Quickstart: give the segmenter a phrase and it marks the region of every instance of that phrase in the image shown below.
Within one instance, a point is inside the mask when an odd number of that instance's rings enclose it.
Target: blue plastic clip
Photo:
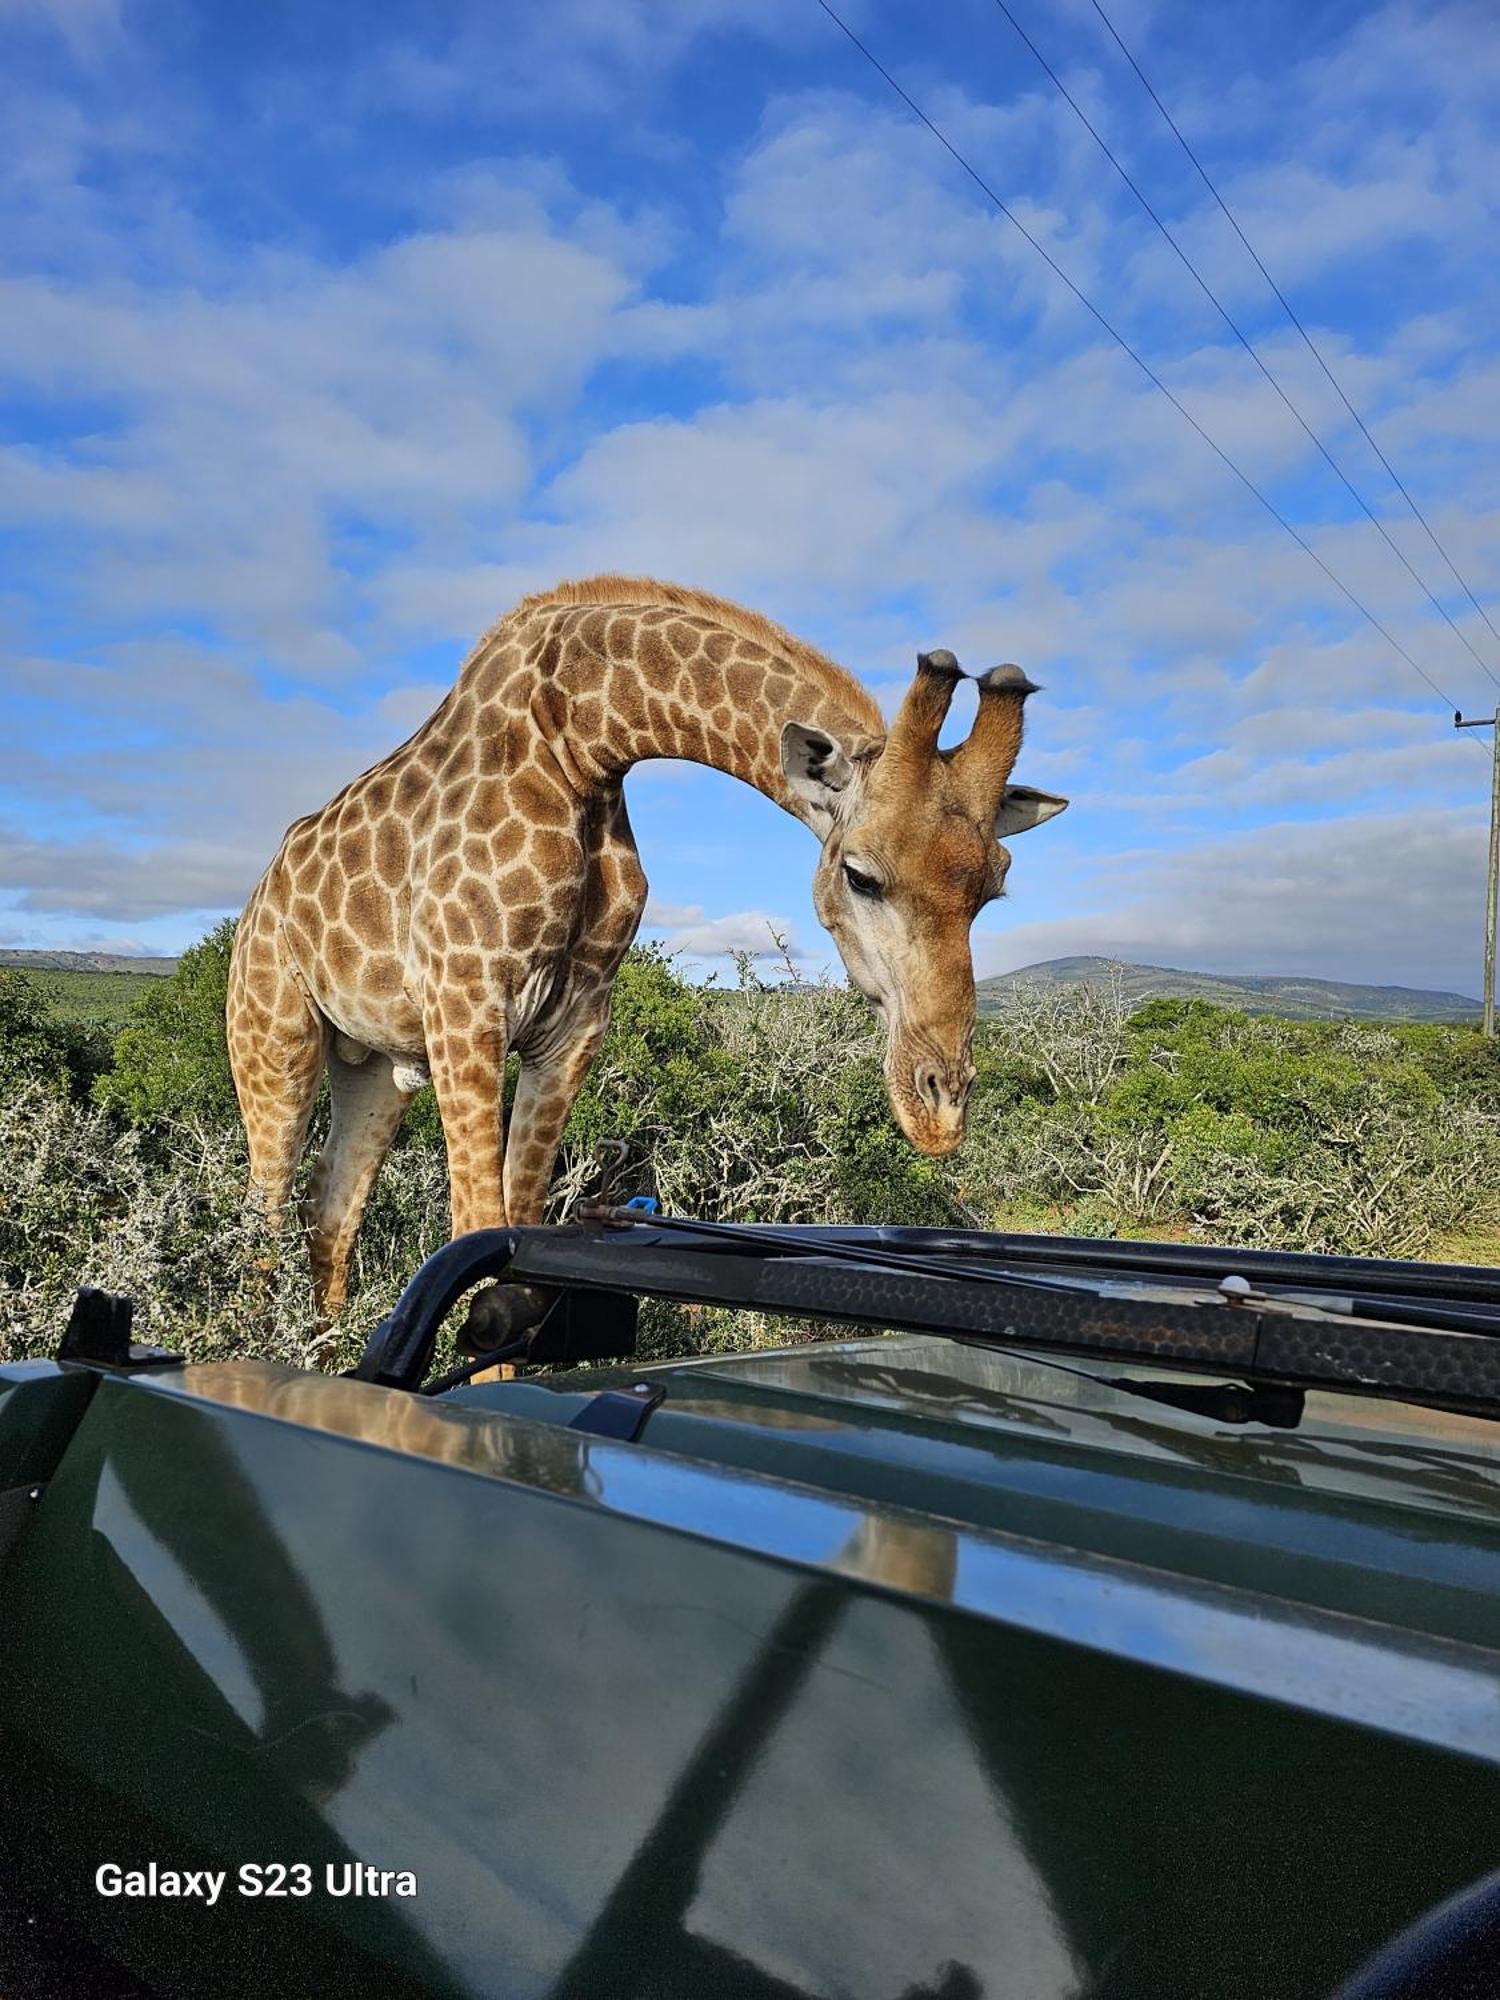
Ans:
[[[649,1195],[639,1195],[628,1200],[623,1206],[628,1210],[646,1214],[656,1214],[660,1211],[657,1197]]]

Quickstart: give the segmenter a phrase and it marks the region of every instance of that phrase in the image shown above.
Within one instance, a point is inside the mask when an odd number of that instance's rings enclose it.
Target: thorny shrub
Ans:
[[[979,1023],[970,1142],[952,1161],[920,1159],[897,1132],[884,1093],[881,1037],[870,1013],[843,987],[765,982],[746,959],[737,991],[689,985],[661,952],[634,951],[619,979],[612,1028],[568,1127],[549,1212],[561,1219],[586,1195],[656,1192],[671,1211],[733,1221],[1037,1226],[1103,1235],[1142,1230],[1269,1247],[1411,1256],[1500,1227],[1500,1070],[1494,1048],[1467,1029],[1262,1020],[1199,1002],[1153,1001],[1131,1013],[1118,986],[1020,991],[1003,1016]],[[131,1294],[141,1337],[201,1359],[253,1354],[301,1366],[347,1367],[412,1270],[447,1234],[447,1183],[436,1108],[423,1092],[377,1184],[357,1245],[348,1310],[331,1334],[317,1330],[296,1230],[280,1233],[243,1198],[245,1159],[238,1122],[226,1108],[220,1007],[228,928],[203,943],[178,979],[154,985],[101,1076],[12,974],[0,977],[0,1359],[53,1348],[79,1283]],[[750,1316],[659,1306],[643,1316],[643,1353],[700,1350],[796,1337],[797,1329]]]

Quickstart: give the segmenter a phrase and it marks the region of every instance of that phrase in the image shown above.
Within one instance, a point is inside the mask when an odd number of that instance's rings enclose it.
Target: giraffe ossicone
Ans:
[[[910,1141],[933,1155],[950,1151],[963,1139],[976,1001],[968,930],[980,906],[1001,893],[1010,858],[998,841],[1063,811],[1066,801],[1011,782],[1031,682],[1008,666],[979,677],[977,717],[964,743],[940,750],[937,740],[962,671],[950,651],[927,652],[890,728],[866,688],[826,656],[754,612],[703,592],[647,579],[600,576],[527,598],[480,639],[441,706],[408,741],[291,829],[249,900],[235,938],[226,1011],[231,1064],[249,1141],[252,1184],[275,1210],[285,1210],[322,1073],[330,1074],[331,1122],[306,1203],[315,1287],[326,1314],[342,1306],[355,1231],[410,1096],[431,1077],[444,1127],[454,1231],[540,1220],[564,1123],[607,1027],[612,981],[641,921],[647,890],[621,791],[626,772],[644,757],[683,758],[730,772],[806,823],[820,842],[813,901],[853,980],[887,1026],[886,1077],[892,1108]],[[501,1129],[505,1065],[511,1051],[522,1058],[507,1131]]]

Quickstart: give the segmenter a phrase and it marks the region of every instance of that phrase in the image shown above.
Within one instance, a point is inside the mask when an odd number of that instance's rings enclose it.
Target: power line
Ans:
[[[1464,578],[1449,553],[1344,390],[1300,318],[1256,251],[1203,165],[1098,0],[1090,1],[1115,43],[1156,106],[1188,158],[1348,412],[1477,613],[1495,638],[1500,639],[1500,632]]]
[[[1500,676],[1488,665],[1422,577],[1300,411],[1278,379],[1140,188],[1021,24],[1006,0],[993,0],[1165,240],[1293,418],[1414,581],[1484,673],[1499,687]]]
[[[1459,706],[1336,574],[1270,500],[1216,442],[1125,337],[1061,267],[1044,246],[943,133],[826,0],[817,0],[818,5],[1008,222],[1012,224],[1104,331],[1118,344],[1236,478],[1309,557],[1336,588],[1453,713]]]

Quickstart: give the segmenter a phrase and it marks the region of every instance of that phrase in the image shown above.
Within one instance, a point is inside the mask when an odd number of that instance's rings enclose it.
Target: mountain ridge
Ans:
[[[175,971],[178,961],[175,957],[151,957],[95,951],[35,950],[20,948],[0,948],[0,969],[57,971],[68,972],[132,973],[144,976],[167,977]]]
[[[1393,985],[1381,986],[1284,975],[1213,974],[1077,954],[1039,962],[977,982],[979,1013],[997,1013],[1017,984],[1061,987],[1104,980],[1118,967],[1127,998],[1137,1004],[1154,997],[1202,998],[1218,1005],[1293,1019],[1364,1019],[1463,1023],[1479,1016],[1482,1003],[1458,993]],[[0,968],[75,973],[122,973],[145,977],[170,977],[179,962],[175,957],[149,957],[105,952],[0,948]]]
[[[1028,983],[1051,988],[1102,982],[1118,968],[1127,998],[1137,1004],[1154,997],[1200,998],[1218,1005],[1294,1019],[1363,1019],[1463,1023],[1480,1015],[1482,1003],[1457,993],[1392,985],[1380,986],[1286,975],[1211,974],[1084,955],[1043,961],[977,982],[980,1014],[999,1012],[1014,987]]]

